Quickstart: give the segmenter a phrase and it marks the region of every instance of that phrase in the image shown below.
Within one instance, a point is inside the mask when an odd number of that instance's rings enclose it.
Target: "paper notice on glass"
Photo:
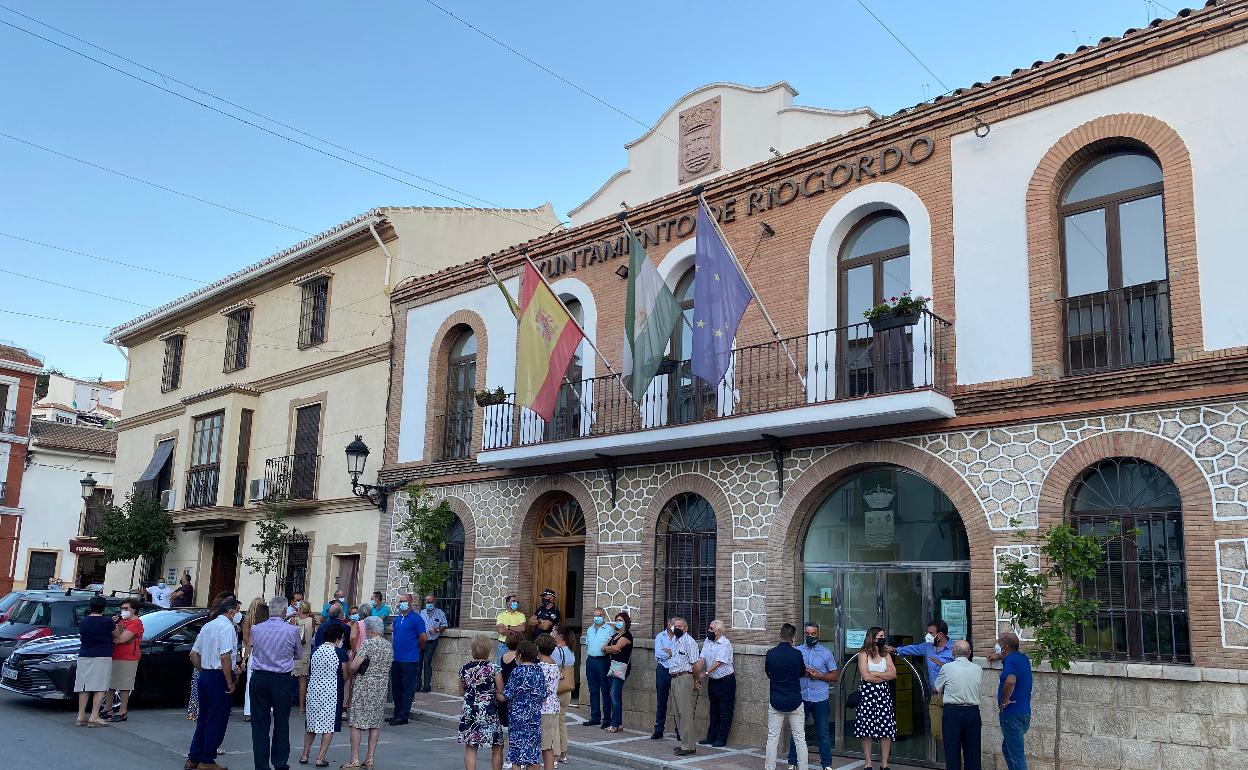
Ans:
[[[845,646],[847,650],[856,650],[861,649],[865,640],[866,633],[866,629],[847,629]]]
[[[967,639],[967,600],[961,600],[941,599],[941,617],[947,623],[949,638],[955,640]]]
[[[821,605],[832,605],[832,592],[830,587],[820,588],[819,600]]]

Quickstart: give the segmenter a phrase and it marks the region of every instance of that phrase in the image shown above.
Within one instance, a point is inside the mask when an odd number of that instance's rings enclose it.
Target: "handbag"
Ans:
[[[615,678],[623,680],[627,678],[628,668],[629,664],[622,661],[612,661],[609,668],[608,675]]]
[[[356,671],[356,676],[362,676],[366,673],[371,662],[371,658],[366,657],[362,663],[359,666]]]
[[[846,696],[845,703],[845,708],[858,708],[861,701],[861,694],[860,690],[856,690]]]

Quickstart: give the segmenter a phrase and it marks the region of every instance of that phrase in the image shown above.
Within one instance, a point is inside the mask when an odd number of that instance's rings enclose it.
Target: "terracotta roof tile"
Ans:
[[[41,446],[102,455],[115,455],[117,434],[114,430],[61,423],[52,420],[31,420],[31,434],[36,447]]]
[[[26,365],[43,367],[43,361],[33,355],[27,350],[20,348],[3,344],[0,344],[0,361],[7,361]]]

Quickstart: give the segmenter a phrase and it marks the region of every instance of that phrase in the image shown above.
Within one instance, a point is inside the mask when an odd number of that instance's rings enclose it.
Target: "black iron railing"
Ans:
[[[81,536],[86,537],[94,537],[98,535],[103,525],[105,506],[101,505],[88,505],[83,516]]]
[[[0,481],[0,506],[7,506],[7,483],[3,481]]]
[[[295,455],[266,459],[265,476],[265,498],[271,500],[311,500],[316,498],[316,482],[320,456],[313,454],[295,454]]]
[[[448,461],[468,458],[473,452],[472,438],[474,414],[472,409],[465,409],[434,416],[434,429],[439,442],[435,450],[438,461]]]
[[[185,497],[185,507],[188,509],[214,506],[216,502],[220,475],[220,463],[212,463],[194,467],[188,470]]]
[[[1065,324],[1065,370],[1067,374],[1082,374],[1166,362],[1173,359],[1170,306],[1167,280],[1148,283],[1062,299]]]
[[[844,399],[875,396],[917,389],[948,390],[950,370],[948,363],[951,324],[925,311],[916,324],[878,331],[866,322],[731,350],[727,373],[714,388],[692,376],[690,360],[675,362],[670,371],[655,378],[640,404],[635,403],[622,381],[611,375],[563,385],[555,415],[549,423],[525,408],[517,408],[510,393],[505,403],[483,407],[482,450],[489,450],[586,437],[623,433],[787,409]]]
[[[233,495],[233,505],[237,507],[245,506],[248,481],[247,477],[248,469],[248,463],[245,461],[241,461],[236,464],[236,471]]]
[[[15,434],[17,421],[15,410],[0,410],[0,433]]]

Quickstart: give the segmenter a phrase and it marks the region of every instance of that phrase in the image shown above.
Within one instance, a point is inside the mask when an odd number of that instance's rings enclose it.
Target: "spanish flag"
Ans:
[[[531,261],[526,261],[521,283],[516,381],[516,403],[527,407],[545,420],[550,420],[554,412],[559,391],[571,359],[584,336],[578,324],[571,318],[562,302],[554,295]]]

